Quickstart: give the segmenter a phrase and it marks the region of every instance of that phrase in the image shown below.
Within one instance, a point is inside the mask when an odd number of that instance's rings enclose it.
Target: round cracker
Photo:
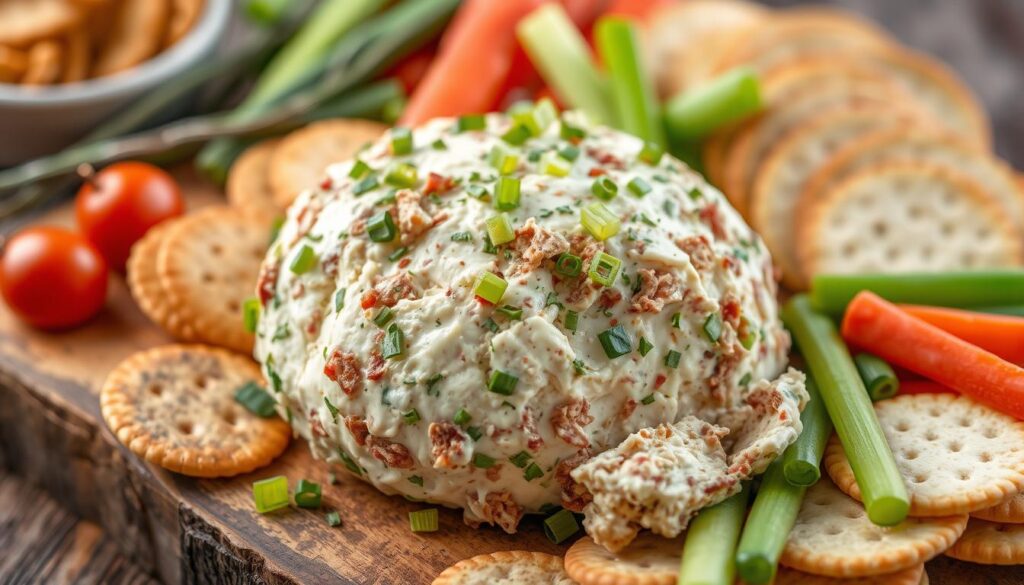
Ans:
[[[111,75],[135,67],[158,53],[161,48],[164,27],[170,13],[169,0],[122,0],[119,8],[96,58],[92,73],[96,77]]]
[[[280,214],[284,209],[277,205],[268,179],[268,168],[272,154],[280,142],[280,139],[267,139],[253,145],[246,149],[231,166],[226,183],[226,192],[228,201],[231,205],[246,209],[250,209],[266,213]]]
[[[28,50],[27,57],[28,57],[26,70],[21,80],[22,85],[33,86],[51,85],[59,81],[63,67],[64,53],[62,45],[55,41],[43,41],[34,45]]]
[[[151,320],[173,336],[182,339],[191,339],[195,337],[194,331],[190,324],[182,323],[163,288],[157,269],[157,260],[168,230],[177,220],[169,220],[152,227],[143,237],[133,245],[126,267],[127,283],[132,296],[143,313]]]
[[[966,530],[959,540],[947,551],[946,555],[960,560],[989,565],[1013,565],[1024,564],[1024,524],[1002,524],[972,518]]]
[[[990,508],[976,511],[971,513],[971,517],[994,522],[1012,524],[1024,524],[1024,492],[1018,492],[999,504]]]
[[[65,42],[66,54],[65,64],[60,81],[64,83],[71,83],[84,80],[88,77],[91,64],[92,41],[89,31],[83,28],[78,28],[69,33]]]
[[[823,112],[807,120],[771,149],[756,173],[750,199],[750,219],[753,226],[762,236],[770,250],[774,261],[783,271],[784,282],[793,290],[807,288],[801,273],[796,247],[795,234],[797,201],[805,181],[844,143],[856,137],[881,128],[910,125],[921,119],[917,113],[898,104],[878,105],[862,105],[854,107],[841,107]]]
[[[377,122],[352,119],[333,119],[313,123],[284,137],[271,156],[269,164],[269,181],[278,207],[287,207],[303,190],[313,188],[320,183],[325,176],[325,170],[329,165],[347,160],[357,153],[365,144],[379,138],[387,127]]]
[[[583,585],[674,585],[678,577],[685,535],[670,540],[647,531],[641,533],[624,549],[614,554],[588,536],[580,539],[571,546],[565,557],[565,568],[571,578]]]
[[[701,145],[701,160],[707,180],[717,187],[721,188],[724,182],[724,168],[726,155],[731,146],[731,142],[735,138],[737,126],[731,126],[724,129],[720,129],[703,141]],[[723,192],[737,210],[739,209],[728,193]]]
[[[948,394],[920,394],[900,396],[873,404],[876,416],[890,446],[910,497],[910,514],[914,516],[945,516],[972,512],[993,506],[1024,489],[1024,423],[963,396]],[[824,463],[830,476],[841,490],[857,500],[861,500],[861,493],[840,442],[834,436],[826,449]]]
[[[781,566],[772,585],[919,585],[925,577],[923,563],[915,566],[894,573],[846,579],[811,574]]]
[[[967,515],[927,518],[909,518],[896,527],[879,527],[869,520],[861,504],[847,497],[827,478],[823,478],[807,491],[795,524],[790,534],[780,561],[785,566],[809,573],[840,578],[865,577],[897,572],[917,566],[936,556],[953,544],[963,532],[967,523]]]
[[[443,571],[432,583],[432,585],[532,585],[536,584],[559,585],[575,585],[564,570],[562,558],[545,553],[525,551],[503,551],[479,555],[459,562]]]
[[[799,253],[802,272],[807,278],[820,273],[865,273],[975,269],[1018,266],[1022,261],[1019,233],[999,203],[971,178],[951,166],[895,161],[866,167],[835,186],[825,197],[810,208],[801,211],[798,223],[806,223],[800,234]]]
[[[18,83],[27,69],[28,63],[27,53],[13,48],[0,45],[0,83]]]
[[[225,206],[207,208],[182,218],[170,227],[158,252],[156,269],[168,304],[184,325],[179,331],[191,331],[192,335],[184,338],[191,341],[200,341],[251,354],[254,338],[244,327],[242,308],[245,300],[253,296],[260,268],[268,242],[268,223],[264,217]]]
[[[25,47],[44,40],[51,40],[69,30],[79,22],[81,14],[72,4],[65,0],[6,0],[0,3],[0,44],[6,46]]]
[[[122,362],[108,375],[100,394],[101,411],[105,421],[118,440],[139,456],[152,463],[182,474],[200,477],[225,477],[248,472],[268,464],[285,450],[290,438],[289,426],[278,417],[260,418],[236,402],[233,394],[245,383],[261,380],[260,369],[250,359],[219,349],[202,346],[169,345],[139,352]]]

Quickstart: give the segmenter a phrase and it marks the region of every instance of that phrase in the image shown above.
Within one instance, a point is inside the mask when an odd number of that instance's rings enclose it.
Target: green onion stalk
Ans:
[[[741,67],[725,73],[700,86],[685,91],[670,99],[665,106],[665,122],[673,142],[685,143],[698,141],[718,129],[743,119],[761,110],[763,104],[759,81],[755,73],[749,68]]]
[[[786,479],[791,485],[807,487],[814,485],[820,478],[820,462],[828,441],[833,431],[833,426],[813,376],[807,374],[807,389],[810,399],[801,414],[802,431],[796,442],[787,449],[782,457],[782,465]]]
[[[818,275],[813,278],[810,295],[812,305],[815,310],[832,315],[841,315],[850,301],[861,291],[868,290],[891,302],[960,308],[980,308],[1004,305],[1019,306],[1024,298],[1024,270],[988,270],[952,272],[860,275]]]
[[[869,519],[879,526],[895,526],[906,518],[909,508],[909,499],[906,488],[854,362],[830,319],[812,311],[810,301],[806,295],[797,295],[783,308],[782,317],[820,387],[821,396],[845,450],[861,493]]]
[[[640,46],[634,24],[624,18],[606,17],[598,21],[595,31],[596,44],[603,62],[609,73],[612,101],[616,109],[618,125],[622,130],[665,148],[667,141],[653,82],[644,67]]]
[[[894,370],[887,362],[876,356],[866,353],[859,353],[853,358],[858,371],[872,401],[882,400],[895,396],[899,389],[899,381]]]
[[[733,585],[735,572],[734,556],[736,544],[739,537],[745,515],[750,492],[750,486],[745,483],[742,490],[724,501],[700,511],[690,524],[685,539],[678,581],[678,585]]]
[[[778,562],[797,517],[807,487],[794,486],[786,481],[782,460],[777,460],[771,464],[763,476],[758,492],[746,521],[735,556],[737,571],[744,582],[750,585],[764,585],[772,582],[776,573]]]

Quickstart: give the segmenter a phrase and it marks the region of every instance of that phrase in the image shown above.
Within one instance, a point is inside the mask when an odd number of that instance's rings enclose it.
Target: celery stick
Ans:
[[[665,107],[665,121],[672,140],[682,142],[699,140],[721,127],[742,119],[758,111],[763,107],[759,82],[754,72],[747,68],[738,68],[721,75],[705,84],[679,94],[668,101]]]
[[[981,270],[977,271],[858,275],[817,275],[812,279],[811,298],[814,310],[840,316],[854,296],[863,290],[869,290],[891,302],[961,308],[968,308],[1007,305],[1020,305],[1024,296],[1024,270]]]
[[[879,357],[866,353],[860,353],[854,357],[855,365],[872,401],[882,400],[893,396],[899,391],[899,381],[892,367]]]
[[[782,310],[783,321],[792,333],[799,348],[820,386],[821,396],[842,443],[860,489],[869,519],[878,526],[894,526],[906,518],[909,507],[908,493],[874,411],[873,407],[848,350],[838,334],[831,320],[812,311],[807,295],[797,295]]]
[[[611,124],[614,120],[606,83],[594,65],[586,41],[566,14],[563,8],[556,3],[548,3],[534,11],[517,25],[517,36],[530,59],[541,75],[566,105],[582,110],[594,123]]]
[[[733,585],[735,572],[734,557],[736,544],[739,537],[750,493],[749,485],[745,484],[741,492],[713,506],[704,509],[691,522],[686,535],[681,563],[678,585]]]
[[[631,22],[622,18],[606,17],[599,21],[595,30],[595,39],[601,58],[609,73],[612,101],[616,110],[618,128],[666,148],[667,142],[653,83],[644,66],[635,28]]]
[[[785,478],[781,459],[771,464],[765,473],[745,524],[736,554],[736,565],[740,576],[748,585],[762,585],[771,583],[776,571],[778,562],[790,532],[794,525],[807,487],[789,485]]]
[[[785,451],[782,464],[786,479],[791,485],[809,487],[820,479],[820,462],[828,441],[833,431],[833,426],[812,374],[807,374],[807,388],[810,398],[801,415],[802,431],[796,442]]]

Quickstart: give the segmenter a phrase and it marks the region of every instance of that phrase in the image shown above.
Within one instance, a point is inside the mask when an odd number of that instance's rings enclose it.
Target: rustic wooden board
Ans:
[[[100,419],[97,392],[104,376],[117,362],[135,351],[171,341],[136,309],[120,277],[114,277],[107,309],[93,323],[69,333],[45,334],[24,327],[0,306],[0,468],[5,467],[48,489],[59,502],[81,516],[99,523],[132,561],[168,583],[429,583],[444,567],[471,555],[501,550],[524,549],[558,553],[566,549],[547,542],[536,519],[525,520],[519,534],[512,537],[490,527],[475,531],[462,524],[460,511],[442,510],[440,532],[420,536],[408,530],[407,512],[423,507],[398,497],[388,497],[342,472],[338,486],[326,485],[327,468],[312,459],[304,443],[298,440],[270,467],[229,480],[196,480],[164,471],[140,461],[117,443]],[[340,511],[344,525],[330,529],[320,513],[290,508],[264,517],[253,511],[250,492],[252,480],[282,473],[294,481],[305,477],[324,484],[324,504]],[[1024,579],[1023,568],[990,568],[938,558],[929,566],[933,584],[985,583],[995,585],[1020,584]],[[197,182],[186,170],[177,172],[196,207],[217,200],[220,196]],[[49,223],[67,223],[70,216],[66,208],[42,219]]]

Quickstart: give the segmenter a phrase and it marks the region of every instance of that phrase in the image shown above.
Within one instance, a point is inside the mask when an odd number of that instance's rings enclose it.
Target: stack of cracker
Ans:
[[[990,121],[970,90],[943,64],[901,45],[881,29],[850,14],[815,7],[774,11],[740,0],[695,0],[666,7],[654,15],[648,37],[662,93],[669,96],[696,86],[733,67],[748,66],[759,74],[766,108],[760,115],[716,133],[705,142],[702,155],[707,175],[764,238],[790,289],[804,289],[813,274],[944,270],[1017,266],[1024,264],[1024,191],[1009,167],[992,154]]]

